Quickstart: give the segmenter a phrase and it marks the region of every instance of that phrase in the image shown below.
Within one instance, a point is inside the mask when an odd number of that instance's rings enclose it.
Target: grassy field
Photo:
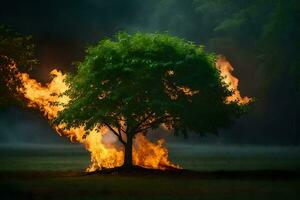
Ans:
[[[0,150],[0,185],[1,199],[110,199],[210,199],[300,199],[300,177],[298,173],[300,169],[300,153],[299,148],[293,147],[214,146],[169,145],[170,155],[172,160],[187,169],[193,170],[193,173],[184,172],[180,173],[138,173],[130,174],[126,173],[100,174],[87,175],[82,172],[89,163],[89,155],[82,148],[75,146],[23,146],[13,147],[3,146]]]

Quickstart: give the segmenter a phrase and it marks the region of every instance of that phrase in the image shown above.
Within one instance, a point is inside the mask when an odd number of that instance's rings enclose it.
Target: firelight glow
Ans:
[[[106,168],[114,168],[122,165],[124,161],[124,151],[122,145],[119,144],[117,139],[112,142],[108,143],[103,140],[104,135],[105,136],[115,137],[109,129],[104,127],[96,127],[87,135],[83,126],[66,129],[64,124],[61,124],[53,127],[57,133],[68,137],[73,142],[78,142],[82,144],[91,155],[91,163],[85,170],[89,172]],[[66,75],[55,69],[49,74],[53,77],[52,81],[44,85],[40,83],[36,80],[31,78],[28,74],[19,72],[17,76],[21,80],[22,86],[17,90],[26,98],[28,107],[36,108],[40,110],[46,118],[50,121],[56,118],[58,114],[58,112],[64,109],[63,104],[67,104],[70,99],[66,96],[60,94],[64,93],[68,88],[68,86],[65,82]],[[153,143],[142,134],[137,134],[134,140],[133,151],[133,164],[147,168],[156,169],[180,168],[179,166],[172,163],[169,159],[168,151],[165,145],[165,141],[161,139]],[[219,69],[224,81],[228,86],[229,89],[233,91],[233,95],[227,98],[227,102],[237,101],[241,104],[247,104],[251,99],[247,97],[241,97],[240,93],[238,90],[238,79],[231,74],[233,68],[227,60],[223,57],[219,57],[216,63],[216,67]],[[183,92],[189,95],[195,94],[187,88],[183,88]],[[58,104],[53,102],[58,102]]]

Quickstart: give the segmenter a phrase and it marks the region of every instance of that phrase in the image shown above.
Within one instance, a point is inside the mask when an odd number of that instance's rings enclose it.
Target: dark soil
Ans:
[[[93,172],[86,172],[83,174],[87,176],[94,175],[110,175],[141,176],[145,176],[149,175],[153,176],[174,177],[180,177],[200,179],[249,179],[249,180],[253,179],[258,180],[256,179],[276,180],[291,179],[300,180],[300,171],[276,170],[266,170],[244,171],[219,171],[207,172],[197,171],[182,169],[171,168],[166,170],[154,169],[149,169],[138,166],[134,166],[131,168],[127,168],[119,167],[115,168],[98,170]]]

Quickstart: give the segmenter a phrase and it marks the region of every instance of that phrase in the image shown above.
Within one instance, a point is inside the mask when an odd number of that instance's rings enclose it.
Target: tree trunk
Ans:
[[[123,167],[127,168],[131,168],[133,166],[132,159],[132,148],[133,140],[133,136],[130,135],[132,134],[127,134],[127,141],[125,145],[125,149],[124,162]]]

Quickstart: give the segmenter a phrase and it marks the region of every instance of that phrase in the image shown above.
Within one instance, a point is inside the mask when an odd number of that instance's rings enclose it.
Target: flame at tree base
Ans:
[[[66,129],[64,124],[60,124],[60,125],[53,127],[59,134],[69,137],[72,142],[78,142],[82,144],[91,155],[91,163],[86,170],[86,171],[90,172],[103,169],[119,167],[123,165],[124,159],[124,148],[118,141],[114,134],[104,127],[100,128],[95,128],[87,134],[83,126]],[[58,112],[64,109],[61,105],[53,104],[53,102],[58,102],[64,104],[68,103],[70,99],[68,97],[59,95],[66,91],[68,87],[64,81],[66,77],[63,73],[55,69],[51,73],[53,78],[50,83],[43,85],[34,79],[31,79],[27,73],[18,72],[17,75],[23,85],[17,90],[26,98],[28,107],[38,108],[49,121],[54,120],[57,116]],[[134,142],[132,154],[133,164],[146,168],[153,169],[159,169],[163,170],[168,169],[182,169],[179,166],[174,164],[169,160],[168,151],[165,146],[165,142],[162,138],[156,142],[151,142],[142,134],[137,134],[134,139]],[[248,103],[251,99],[247,97],[242,97],[237,89],[238,85],[238,79],[232,76],[231,72],[233,69],[229,62],[224,57],[220,57],[215,65],[219,70],[230,90],[233,90],[233,95],[228,97],[227,101],[237,101],[241,104]],[[105,138],[110,138],[109,142],[105,142]],[[15,68],[15,65],[11,66]]]
[[[89,172],[98,170],[122,166],[124,161],[124,150],[122,145],[120,145],[116,137],[107,128],[103,127],[99,129],[95,128],[87,134],[83,126],[69,129],[65,129],[65,125],[61,124],[60,125],[53,127],[59,134],[69,137],[72,142],[78,142],[84,145],[87,151],[89,151],[91,155],[91,165],[85,170]],[[29,107],[38,108],[49,121],[55,119],[59,111],[63,110],[63,106],[55,104],[54,106],[53,102],[57,102],[65,104],[69,101],[68,97],[59,95],[69,89],[64,80],[66,76],[56,69],[50,72],[53,78],[50,83],[43,85],[34,79],[31,79],[29,75],[25,73],[18,73],[18,76],[22,83],[22,87],[19,88],[19,92],[25,97],[28,102],[27,104]],[[151,142],[142,134],[137,134],[134,139],[133,152],[133,164],[146,168],[158,169],[181,168],[178,166],[170,162],[168,156],[168,151],[164,145],[165,143],[163,139],[159,140],[155,143]],[[105,142],[104,139],[106,137],[110,138],[110,142]]]

